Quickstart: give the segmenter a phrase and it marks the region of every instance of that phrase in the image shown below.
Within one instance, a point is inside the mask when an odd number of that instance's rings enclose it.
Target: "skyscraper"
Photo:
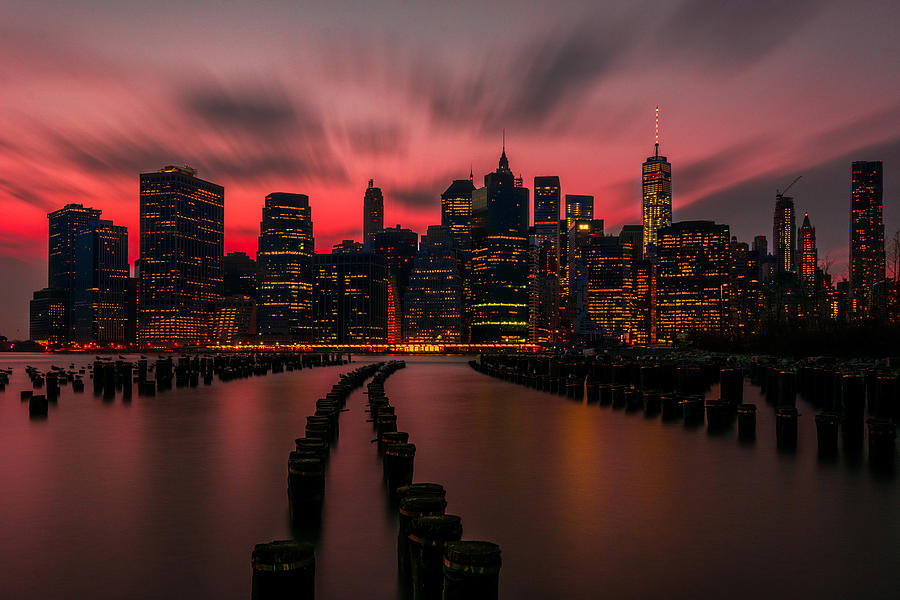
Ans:
[[[91,222],[89,226],[78,233],[75,239],[75,289],[72,301],[74,320],[74,336],[72,340],[82,344],[115,345],[125,345],[128,340],[126,291],[129,274],[127,230],[124,226],[116,226],[110,221],[100,219]]]
[[[53,346],[64,344],[67,340],[66,303],[67,293],[62,289],[45,288],[34,292],[29,308],[30,312],[30,339],[39,343]]]
[[[48,214],[49,228],[48,279],[48,288],[63,292],[63,327],[60,342],[63,343],[73,338],[75,322],[73,308],[74,297],[76,292],[75,241],[78,234],[89,227],[92,222],[100,218],[101,210],[87,208],[80,204],[68,204],[62,208]],[[54,301],[59,302],[58,294]]]
[[[852,165],[850,232],[849,288],[852,311],[856,315],[864,317],[872,314],[877,307],[871,306],[873,289],[875,285],[885,279],[885,261],[883,211],[883,174],[881,161],[854,161]]]
[[[558,253],[559,247],[559,229],[558,224],[560,216],[560,182],[558,176],[540,176],[534,178],[534,218],[536,246],[546,241],[551,243]]]
[[[798,231],[798,247],[799,269],[800,280],[803,285],[808,288],[815,284],[817,264],[817,254],[815,229],[811,226],[808,213],[805,213],[803,222]]]
[[[576,220],[589,220],[593,219],[594,198],[592,195],[587,195],[565,194],[565,214],[566,224],[565,228],[568,232]]]
[[[469,179],[454,180],[441,196],[441,225],[449,231],[454,243],[454,247],[465,258],[471,250],[472,239],[471,235],[472,193],[475,189],[471,173]]]
[[[458,343],[461,338],[461,311],[462,291],[458,261],[452,249],[452,237],[444,226],[429,226],[426,235],[422,236],[420,248],[415,260],[404,299],[404,338],[406,342],[421,343]]]
[[[257,262],[243,252],[230,252],[223,258],[223,296],[245,296],[255,299],[257,295]]]
[[[632,294],[631,264],[632,250],[628,242],[622,243],[619,237],[598,235],[589,239],[588,243],[580,248],[578,262],[584,266],[579,275],[579,280],[583,279],[576,298],[576,332],[583,335],[598,334],[608,337],[622,339],[626,336],[630,328],[630,301]]]
[[[257,331],[262,340],[274,342],[310,342],[314,341],[313,322],[313,288],[315,276],[313,264],[314,248],[313,225],[309,200],[306,195],[289,193],[270,193],[265,199],[262,216],[257,257],[258,270]]]
[[[473,192],[472,215],[473,249],[472,253],[473,299],[471,314],[471,342],[522,342],[528,338],[528,280],[529,268],[528,235],[529,192],[527,188],[517,187],[504,148],[496,172],[485,175],[484,186]]]
[[[331,344],[383,344],[387,342],[387,323],[388,275],[383,257],[366,252],[351,252],[339,246],[332,254],[315,254],[316,276],[314,298],[314,322],[317,342]]]
[[[657,243],[658,229],[672,225],[672,181],[671,164],[667,161],[667,157],[659,155],[659,110],[657,106],[656,113],[656,132],[654,148],[654,155],[648,158],[642,165],[642,217],[644,256],[650,258],[654,256]]]
[[[778,273],[795,272],[794,257],[796,245],[795,239],[796,231],[793,198],[785,196],[779,192],[776,197],[773,231],[773,252],[776,259]]]
[[[372,249],[373,253],[384,258],[384,262],[387,268],[389,280],[388,311],[388,343],[399,343],[403,340],[402,326],[404,310],[403,301],[409,280],[410,273],[418,250],[418,234],[407,228],[402,228],[399,224],[394,228],[384,229],[376,234]]]
[[[674,223],[659,230],[657,253],[657,337],[659,342],[671,344],[684,335],[696,332],[721,332],[723,325],[724,304],[723,287],[727,283],[729,231],[728,226],[706,221],[687,221]]]
[[[560,217],[560,184],[558,176],[540,176],[534,178],[534,243],[532,249],[532,263],[529,294],[530,298],[529,324],[531,341],[551,343],[556,341],[559,324],[559,293]]]
[[[384,229],[384,202],[381,188],[374,187],[374,180],[370,179],[364,196],[363,215],[363,245],[366,250],[371,249],[376,234]]]
[[[138,313],[140,342],[147,345],[167,347],[205,343],[208,336],[208,316],[211,305],[220,297],[223,281],[222,269],[224,237],[224,187],[198,178],[196,170],[189,167],[166,166],[154,173],[140,174],[140,289]]]

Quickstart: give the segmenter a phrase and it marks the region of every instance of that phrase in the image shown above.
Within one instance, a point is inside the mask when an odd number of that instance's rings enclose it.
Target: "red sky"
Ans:
[[[896,203],[900,153],[900,45],[894,32],[900,9],[896,2],[756,1],[485,3],[331,2],[321,7],[300,7],[294,2],[235,3],[218,1],[137,3],[88,1],[5,3],[0,31],[0,273],[8,284],[0,301],[0,334],[27,337],[27,299],[46,282],[47,212],[73,201],[93,206],[129,230],[132,261],[138,250],[138,172],[186,162],[226,189],[226,249],[254,253],[263,197],[274,190],[309,194],[319,252],[344,237],[360,238],[362,195],[369,177],[385,191],[386,225],[401,224],[421,232],[439,220],[439,193],[473,166],[477,181],[497,164],[501,128],[506,128],[509,162],[530,188],[534,175],[559,174],[564,192],[596,195],[595,213],[615,233],[623,223],[639,223],[639,165],[652,150],[654,105],[661,105],[661,151],[673,162],[674,220],[703,218],[729,223],[740,240],[771,231],[775,189],[804,174],[792,191],[800,216],[807,210],[817,231],[820,255],[838,276],[846,271],[851,160],[885,160],[885,218],[888,237],[900,224]]]

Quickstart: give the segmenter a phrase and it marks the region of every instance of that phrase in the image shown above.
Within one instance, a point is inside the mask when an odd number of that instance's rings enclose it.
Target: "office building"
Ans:
[[[794,273],[795,269],[796,231],[793,198],[785,196],[779,192],[776,197],[773,231],[773,253],[775,257],[778,273]]]
[[[594,196],[588,195],[565,194],[565,221],[566,219],[565,231],[569,231],[576,220],[593,220]]]
[[[388,325],[388,295],[389,281],[387,268],[383,257],[367,252],[334,252],[330,254],[315,254],[316,277],[314,291],[314,324],[317,343],[363,345],[387,343]]]
[[[153,173],[140,174],[140,269],[138,319],[138,335],[141,344],[156,347],[169,347],[204,344],[208,339],[209,314],[213,303],[221,297],[223,282],[222,264],[224,253],[224,187],[199,178],[196,171],[189,167],[167,166]]]
[[[363,245],[366,250],[370,250],[375,239],[376,234],[384,228],[384,202],[381,188],[374,187],[374,180],[370,179],[364,195],[363,213]]]
[[[476,343],[525,342],[528,336],[528,285],[529,267],[528,234],[529,192],[527,188],[516,186],[504,148],[496,171],[485,175],[484,186],[473,192],[472,215],[473,248],[472,252],[473,300],[471,308],[471,340]]]
[[[885,259],[883,209],[883,173],[881,161],[854,161],[852,165],[850,225],[849,294],[852,312],[855,316],[865,318],[877,311],[877,307],[872,306],[872,289],[885,278]]]
[[[660,229],[657,247],[657,285],[656,296],[657,318],[657,338],[660,343],[672,344],[686,336],[702,332],[721,333],[723,324],[724,300],[724,288],[728,274],[728,246],[730,238],[728,226],[706,221],[683,221]]]
[[[258,265],[257,332],[260,338],[267,342],[292,343],[309,343],[314,340],[313,323],[313,290],[315,271],[313,266],[314,246],[312,215],[308,197],[302,194],[284,193],[273,193],[266,196],[262,214],[257,259]]]
[[[429,226],[426,235],[422,236],[419,252],[416,256],[404,297],[404,340],[408,343],[425,343],[432,344],[457,343],[461,342],[462,290],[458,259],[453,251],[452,235],[444,226]]]
[[[449,231],[454,243],[454,248],[466,259],[471,250],[472,241],[471,234],[472,198],[472,193],[475,189],[471,173],[469,179],[454,180],[441,196],[441,225]]]
[[[127,291],[129,274],[127,229],[123,226],[116,226],[111,221],[98,219],[93,221],[75,236],[75,287],[72,298],[73,334],[70,341],[83,345],[112,346],[124,347],[128,341],[128,320]]]

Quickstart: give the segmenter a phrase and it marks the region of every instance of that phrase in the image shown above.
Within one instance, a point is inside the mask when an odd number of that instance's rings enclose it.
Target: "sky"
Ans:
[[[225,186],[225,250],[255,254],[263,197],[276,191],[308,194],[312,208],[317,251],[326,253],[341,238],[361,238],[363,193],[370,177],[385,193],[385,225],[400,224],[420,232],[440,221],[440,192],[473,169],[477,183],[497,165],[503,128],[511,167],[531,188],[534,176],[559,174],[563,193],[595,195],[595,217],[604,219],[607,232],[617,233],[623,224],[640,222],[640,165],[653,151],[655,106],[660,105],[660,150],[672,163],[674,220],[706,219],[727,223],[741,241],[762,233],[771,239],[775,191],[802,175],[792,190],[800,222],[807,211],[817,234],[820,258],[838,279],[847,273],[850,167],[852,160],[884,160],[886,238],[900,227],[900,68],[900,40],[895,33],[900,7],[897,1],[755,0],[487,2],[345,1],[318,2],[199,0],[180,2],[0,0],[0,279],[0,334],[27,338],[28,299],[47,283],[47,213],[72,201],[103,210],[103,216],[129,228],[130,260],[138,257],[138,173],[189,163],[201,177]]]

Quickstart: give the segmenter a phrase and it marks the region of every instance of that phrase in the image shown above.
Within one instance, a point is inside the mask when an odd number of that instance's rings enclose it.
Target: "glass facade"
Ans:
[[[659,230],[657,253],[657,338],[660,343],[673,343],[681,337],[694,332],[707,332],[722,333],[725,285],[728,276],[729,236],[728,226],[708,221],[686,221],[672,224]]]
[[[590,195],[565,194],[565,217],[566,221],[565,230],[569,231],[576,220],[589,220],[593,219],[594,211],[594,197]]]
[[[167,166],[154,173],[140,174],[140,267],[138,321],[138,337],[141,344],[165,347],[204,344],[208,338],[208,320],[212,304],[220,298],[223,284],[222,264],[224,251],[224,187],[198,178],[195,170],[188,167]]]
[[[666,157],[658,155],[658,145],[657,143],[655,155],[648,158],[642,165],[642,211],[643,247],[644,257],[653,258],[657,246],[658,230],[672,224],[672,175],[671,166]]]
[[[476,343],[527,342],[529,321],[528,298],[529,252],[528,246],[529,192],[527,188],[517,186],[504,151],[501,156],[498,171],[485,175],[485,186],[474,191],[472,205],[472,227],[473,245],[471,265],[472,271],[471,342]]]
[[[796,237],[794,206],[793,198],[779,194],[776,198],[773,229],[773,250],[776,262],[778,273],[795,273],[795,259]]]
[[[124,226],[116,226],[110,221],[96,220],[78,234],[75,241],[75,270],[76,290],[73,297],[74,331],[73,341],[82,344],[113,345],[125,345],[128,341],[127,289],[129,274],[127,230]]]
[[[423,236],[420,250],[415,260],[404,299],[404,341],[411,343],[459,343],[461,339],[462,291],[459,267],[460,263],[452,249],[452,237],[445,227],[429,226],[427,234]]]
[[[74,298],[77,289],[76,278],[75,252],[77,235],[99,219],[101,214],[101,210],[85,207],[80,204],[67,204],[64,208],[48,213],[49,234],[48,255],[48,288],[64,292],[63,307],[64,312],[63,316],[64,326],[60,342],[64,343],[74,338],[75,321],[73,307]]]
[[[262,214],[257,259],[258,264],[257,333],[264,341],[285,343],[310,342],[314,340],[313,322],[314,250],[313,224],[309,199],[305,194],[273,193],[266,196]]]
[[[315,256],[316,275],[314,293],[314,324],[317,342],[331,344],[382,344],[387,342],[388,298],[388,272],[383,258],[367,252],[343,252],[328,254],[319,254]]]
[[[867,317],[874,313],[876,307],[871,306],[873,288],[885,278],[885,258],[883,212],[883,173],[881,161],[857,161],[852,163],[850,230],[849,290],[851,301],[851,310],[856,316]]]

